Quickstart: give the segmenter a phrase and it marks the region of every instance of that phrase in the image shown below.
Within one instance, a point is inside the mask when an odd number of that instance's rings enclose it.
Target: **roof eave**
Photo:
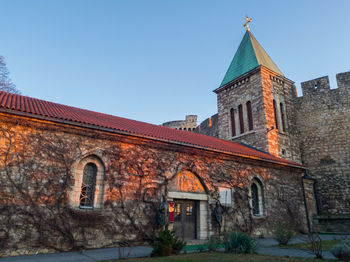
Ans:
[[[280,161],[276,161],[248,155],[244,154],[229,152],[200,146],[192,144],[189,144],[177,141],[169,140],[165,139],[157,138],[151,136],[136,134],[116,129],[109,128],[88,124],[71,121],[70,120],[58,119],[35,114],[18,111],[14,111],[10,109],[0,108],[0,112],[6,113],[8,114],[22,116],[36,119],[49,121],[57,123],[65,124],[69,125],[101,131],[129,136],[147,139],[178,145],[195,148],[208,151],[230,155],[234,156],[248,159],[276,164],[283,166],[287,166],[305,170],[306,168],[296,163],[288,163]]]

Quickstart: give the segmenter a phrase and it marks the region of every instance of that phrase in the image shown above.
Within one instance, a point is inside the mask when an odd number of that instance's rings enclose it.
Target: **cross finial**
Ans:
[[[245,20],[246,18],[246,21],[243,26],[244,27],[246,27],[246,31],[250,31],[249,26],[249,24],[252,20],[252,18],[248,18],[248,16],[246,16]]]

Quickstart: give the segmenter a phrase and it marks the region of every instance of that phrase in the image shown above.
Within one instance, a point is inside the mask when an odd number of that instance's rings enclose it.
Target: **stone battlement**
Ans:
[[[338,100],[346,100],[346,95],[350,95],[350,72],[343,72],[345,73],[340,73],[336,75],[337,82],[338,88],[336,89],[330,89],[329,78],[328,76],[318,78],[301,83],[302,93],[303,91],[303,96],[298,98],[300,99],[304,98],[308,98],[308,100],[317,100],[315,101],[323,100],[328,98]]]
[[[181,130],[192,131],[194,131],[197,125],[197,115],[186,115],[186,116],[185,120],[181,120],[169,121],[162,124],[164,126]]]
[[[336,74],[338,88],[331,90],[328,76],[322,77],[302,83],[303,96],[296,99],[294,104],[294,108],[296,115],[296,126],[298,130],[301,153],[303,157],[303,164],[308,167],[309,173],[313,178],[317,179],[317,184],[318,204],[319,210],[326,214],[337,215],[344,215],[348,216],[350,213],[350,188],[347,186],[350,182],[349,176],[350,170],[348,157],[350,153],[350,144],[348,130],[350,130],[350,72]],[[331,230],[328,224],[326,225],[330,220],[319,219],[316,226],[321,230],[326,226]],[[333,220],[332,224],[337,225],[338,230],[344,230],[338,226],[346,220]]]

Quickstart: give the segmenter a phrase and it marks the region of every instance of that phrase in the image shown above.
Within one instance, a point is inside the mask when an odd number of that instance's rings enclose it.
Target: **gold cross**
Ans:
[[[246,19],[246,21],[243,26],[244,27],[246,27],[246,31],[250,31],[249,26],[249,24],[252,20],[252,18],[248,18],[248,16],[244,19]]]

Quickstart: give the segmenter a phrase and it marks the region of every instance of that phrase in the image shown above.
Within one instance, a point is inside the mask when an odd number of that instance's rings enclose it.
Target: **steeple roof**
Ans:
[[[282,72],[279,69],[255,38],[248,30],[246,32],[238,48],[230,65],[220,86],[224,86],[226,84],[248,72],[253,69],[261,65],[266,67],[278,74],[283,76]]]

